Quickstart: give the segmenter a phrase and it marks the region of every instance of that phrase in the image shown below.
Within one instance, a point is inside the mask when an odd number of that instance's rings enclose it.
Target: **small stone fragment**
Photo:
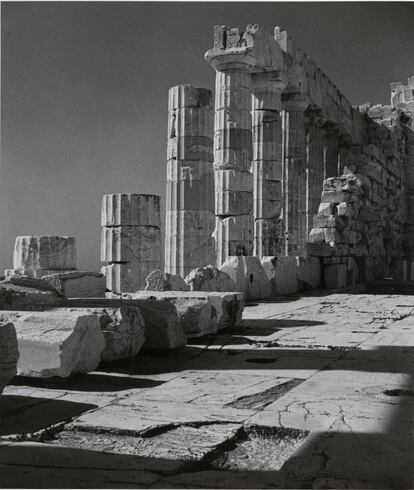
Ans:
[[[149,274],[145,280],[146,285],[145,287],[145,291],[186,291],[190,289],[189,287],[181,276],[167,273],[160,269],[156,269]]]

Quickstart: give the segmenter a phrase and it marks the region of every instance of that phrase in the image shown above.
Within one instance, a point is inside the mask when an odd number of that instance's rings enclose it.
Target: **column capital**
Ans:
[[[287,87],[288,79],[286,75],[280,71],[269,71],[267,72],[256,72],[252,74],[252,91],[257,92],[265,91],[266,92],[270,91],[281,92]]]
[[[282,94],[282,109],[288,111],[305,111],[309,105],[309,101],[307,97],[303,94],[297,93],[298,94],[293,94],[287,93],[289,94]]]
[[[230,52],[223,51],[223,50],[214,48],[209,50],[205,53],[205,59],[216,71],[239,70],[244,70],[251,71],[256,64],[256,58],[244,49],[241,49],[239,53],[235,49]]]

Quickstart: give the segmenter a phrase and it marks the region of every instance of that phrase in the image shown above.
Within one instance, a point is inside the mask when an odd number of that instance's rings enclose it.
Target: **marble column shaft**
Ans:
[[[216,265],[221,266],[230,255],[253,255],[253,178],[250,170],[252,154],[251,107],[251,82],[250,65],[239,61],[233,61],[229,63],[222,63],[216,67],[216,83],[214,139],[215,199],[216,226],[215,230],[216,246]]]
[[[284,140],[284,187],[283,191],[284,195],[284,218],[285,240],[285,255],[306,255],[306,162],[305,112],[308,103],[300,97],[286,97],[283,101],[282,106],[284,110],[283,124]]]
[[[325,167],[324,178],[334,177],[338,176],[339,149],[339,133],[333,124],[326,124],[324,130],[325,128]]]
[[[271,72],[253,74],[252,79],[252,119],[253,141],[253,158],[252,162],[254,202],[254,255],[259,257],[268,256],[276,256],[281,254],[284,239],[283,232],[283,222],[281,218],[282,202],[282,130],[281,107],[281,93],[286,84],[280,77],[279,73]]]
[[[213,131],[213,119],[212,94],[210,90],[202,88],[196,88],[189,85],[180,85],[171,88],[169,92],[167,171],[165,246],[165,271],[172,274],[177,274],[184,277],[194,268],[211,264],[215,262],[213,233],[215,224],[214,205]]]

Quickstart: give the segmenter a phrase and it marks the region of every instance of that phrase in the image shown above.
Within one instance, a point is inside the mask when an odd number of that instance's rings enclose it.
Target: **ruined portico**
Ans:
[[[381,111],[391,111],[393,123],[387,126],[383,117],[377,122],[370,107],[354,108],[335,85],[306,54],[302,52],[280,27],[276,27],[272,36],[257,25],[248,25],[244,31],[226,26],[214,26],[214,47],[206,52],[205,59],[216,70],[214,134],[214,189],[203,191],[214,193],[216,222],[214,231],[215,263],[219,268],[229,257],[236,255],[255,256],[259,258],[291,256],[296,257],[316,256],[335,276],[341,270],[345,280],[331,285],[340,287],[391,274],[407,280],[410,258],[410,218],[406,218],[405,187],[410,188],[413,177],[406,166],[413,151],[411,108],[407,103],[412,100],[412,77],[407,84],[392,84],[392,106]],[[167,273],[188,270],[185,249],[193,247],[184,239],[174,254],[178,258],[174,269],[166,262]],[[178,225],[178,219],[167,221],[166,235]],[[350,185],[356,178],[359,195],[350,196]],[[207,265],[210,258],[204,253],[198,266]],[[178,205],[170,201],[167,205],[167,216],[172,216],[169,210]],[[374,210],[375,220],[365,212],[367,208]],[[166,258],[170,253],[171,245],[166,240]],[[354,203],[347,206],[348,198]],[[342,191],[333,196],[332,191]]]

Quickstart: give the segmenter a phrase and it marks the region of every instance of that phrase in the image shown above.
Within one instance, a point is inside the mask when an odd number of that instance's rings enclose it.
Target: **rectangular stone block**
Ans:
[[[216,215],[247,215],[252,213],[253,203],[253,196],[252,192],[240,191],[223,191],[221,192],[217,192],[215,196],[216,201],[215,204],[215,209]]]
[[[200,160],[191,161],[189,160],[167,160],[167,181],[177,181],[181,180],[188,181],[195,181],[199,180],[203,177],[210,174],[214,174],[214,167],[212,162]]]
[[[321,202],[326,203],[331,203],[338,204],[342,202],[351,202],[352,198],[351,193],[343,191],[323,191],[322,194],[321,198]]]
[[[215,171],[215,176],[216,192],[229,191],[242,191],[253,192],[253,178],[252,174],[248,171],[242,171],[231,169],[227,170],[223,170]]]
[[[167,145],[167,160],[173,159],[182,160],[196,160],[213,161],[213,141],[211,138],[202,136],[179,136],[168,139]]]
[[[119,294],[123,292],[133,292],[145,289],[145,280],[149,273],[160,267],[160,262],[132,262],[130,263],[110,264],[102,267],[101,272],[106,276],[106,289],[112,292]]]
[[[211,138],[213,138],[214,130],[214,113],[210,107],[203,108],[193,107],[186,107],[184,108],[178,108],[170,111],[168,119],[168,137],[173,138],[179,136],[201,136]]]
[[[308,255],[318,257],[328,257],[334,254],[336,250],[336,247],[334,247],[324,242],[318,242],[312,243],[308,242],[307,244],[306,242],[306,248]]]
[[[120,226],[118,227],[103,227],[101,237],[101,261],[106,262],[148,262],[161,263],[161,229],[150,226]]]
[[[189,180],[167,181],[166,190],[166,206],[167,210],[175,211],[176,210],[209,210],[214,211],[214,174],[210,173],[203,176],[198,180]]]
[[[65,298],[74,297],[105,297],[106,283],[105,277],[102,273],[83,271],[71,271],[61,273],[43,276],[42,279],[50,284],[59,294]]]
[[[165,232],[167,236],[179,236],[210,237],[215,228],[215,216],[213,212],[205,210],[184,210],[170,211],[166,210],[166,221]]]
[[[74,237],[56,236],[20,236],[16,238],[13,259],[13,265],[14,269],[76,269],[76,241]]]
[[[58,308],[51,311],[31,312],[0,311],[0,319],[10,319],[15,326],[20,356],[18,361],[17,368],[18,375],[37,377],[66,377],[74,373],[86,373],[93,370],[98,366],[105,343],[104,337],[100,329],[96,315],[89,313],[75,312],[68,309]]]
[[[0,322],[0,394],[2,393],[4,388],[17,373],[17,364],[19,356],[18,345],[15,328],[11,322],[4,322]]]
[[[117,226],[126,225],[128,226],[137,225],[161,227],[160,212],[160,200],[159,196],[142,194],[107,194],[103,196],[102,203],[101,226]]]
[[[168,108],[170,111],[184,107],[205,108],[213,109],[212,91],[205,88],[197,88],[187,84],[183,84],[169,88],[169,101]]]

